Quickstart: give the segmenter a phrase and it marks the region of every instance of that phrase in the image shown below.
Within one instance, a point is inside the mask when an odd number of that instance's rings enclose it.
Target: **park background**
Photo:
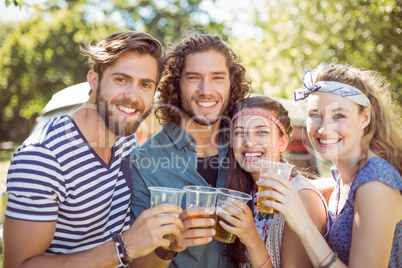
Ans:
[[[402,0],[342,0],[338,1],[322,0],[107,0],[103,1],[89,0],[0,0],[0,188],[5,178],[10,159],[17,146],[27,137],[40,112],[54,93],[66,87],[85,81],[88,67],[78,49],[85,42],[94,43],[116,31],[131,30],[149,32],[167,47],[178,40],[191,29],[220,36],[241,59],[256,93],[285,98],[293,98],[294,89],[301,87],[303,73],[321,63],[347,63],[366,69],[376,70],[386,77],[390,84],[392,95],[397,101],[394,108],[400,111],[402,100]]]

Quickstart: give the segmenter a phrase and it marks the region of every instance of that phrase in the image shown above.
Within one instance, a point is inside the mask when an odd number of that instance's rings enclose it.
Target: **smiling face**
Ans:
[[[369,110],[366,110],[362,113],[359,112],[359,106],[351,100],[334,94],[322,92],[316,92],[309,95],[308,103],[307,132],[311,143],[318,153],[325,159],[330,160],[335,163],[340,160],[344,160],[360,157],[361,147],[361,141],[365,127],[369,122]]]
[[[222,54],[214,51],[198,53],[190,54],[186,56],[184,68],[181,75],[180,82],[180,104],[186,120],[194,120],[197,124],[206,126],[217,123],[227,107],[230,89],[230,84],[229,71],[226,65],[226,60]]]
[[[276,124],[266,117],[255,115],[242,115],[235,120],[233,124],[233,153],[238,164],[246,171],[250,173],[255,181],[259,179],[260,165],[260,160],[265,159],[272,161],[280,161],[280,153],[285,150],[288,144],[288,139],[287,135],[280,135],[280,131]],[[252,109],[270,113],[275,116],[273,112],[258,108],[254,108]]]
[[[96,102],[99,116],[103,119],[108,130],[112,133],[118,136],[127,136],[133,134],[137,129],[142,121],[149,115],[153,101],[156,87],[157,71],[157,64],[155,59],[149,55],[140,55],[134,52],[127,52],[122,55],[110,66],[104,71],[101,79],[98,83],[97,89]],[[95,73],[94,78],[98,77]]]

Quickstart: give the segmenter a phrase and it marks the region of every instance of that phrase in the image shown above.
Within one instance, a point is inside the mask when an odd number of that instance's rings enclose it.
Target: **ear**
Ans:
[[[369,107],[365,107],[360,117],[361,117],[360,128],[364,129],[365,128],[368,126],[371,121],[371,108]]]
[[[99,77],[98,73],[92,70],[90,70],[87,75],[87,80],[92,90],[92,91],[96,92],[98,87]]]
[[[286,135],[281,135],[283,136],[279,137],[278,144],[279,151],[281,152],[285,151],[289,143],[289,137],[286,133]]]

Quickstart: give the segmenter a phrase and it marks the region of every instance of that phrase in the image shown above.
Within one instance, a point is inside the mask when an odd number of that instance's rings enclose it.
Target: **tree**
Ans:
[[[182,33],[183,26],[189,25],[213,33],[219,33],[224,26],[213,22],[205,11],[200,10],[199,5],[202,0],[193,0],[185,1],[173,0],[161,1],[139,0],[134,2],[122,0],[111,0],[107,2],[77,0],[63,1],[49,0],[40,5],[33,5],[29,8],[37,9],[37,15],[33,18],[21,23],[13,30],[9,30],[8,34],[0,37],[0,70],[0,95],[0,140],[14,140],[20,142],[26,138],[34,122],[35,118],[53,94],[61,89],[79,82],[85,81],[88,68],[79,52],[79,46],[86,42],[95,42],[99,39],[119,30],[126,29],[148,32],[165,44],[177,40]],[[95,13],[105,15],[101,20],[96,20],[91,16]],[[200,23],[202,17],[204,22]]]
[[[50,20],[44,20],[38,16],[25,22],[20,23],[14,30],[4,37],[0,51],[0,94],[0,140],[12,140],[21,141],[26,137],[34,122],[36,116],[54,93],[65,87],[76,83],[85,81],[88,68],[79,52],[79,45],[96,39],[95,33],[82,20],[82,13],[69,10],[58,10]],[[115,26],[102,25],[96,29],[96,35],[105,36],[117,30]]]
[[[394,97],[402,104],[402,55],[401,51],[402,37],[402,0],[384,0],[380,1],[364,0],[339,1],[315,0],[270,0],[264,2],[255,9],[255,30],[259,36],[253,40],[247,39],[240,41],[236,38],[230,39],[230,43],[236,52],[240,54],[245,61],[247,68],[256,82],[256,89],[271,95],[275,95],[283,97],[292,97],[294,90],[302,85],[301,78],[305,70],[313,68],[322,62],[343,63],[353,64],[361,68],[376,70],[389,79]]]

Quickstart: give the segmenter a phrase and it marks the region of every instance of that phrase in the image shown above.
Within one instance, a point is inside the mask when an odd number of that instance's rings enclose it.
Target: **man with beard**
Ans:
[[[205,34],[194,34],[186,38],[173,47],[165,59],[165,68],[159,91],[159,99],[156,115],[163,124],[163,129],[144,143],[141,147],[133,150],[132,157],[132,175],[133,185],[131,207],[134,224],[138,221],[141,213],[149,207],[150,194],[147,186],[163,186],[182,188],[187,185],[201,185],[217,187],[224,187],[226,182],[227,156],[229,144],[229,128],[233,109],[238,101],[244,98],[250,92],[250,84],[245,78],[245,69],[230,48],[216,36]],[[160,247],[147,256],[134,260],[139,267],[173,267],[235,267],[225,255],[226,245],[211,239],[215,232],[212,228],[201,228],[207,226],[213,226],[215,220],[207,218],[189,218],[190,216],[210,214],[211,212],[201,208],[191,208],[183,211],[180,215],[184,225],[179,237],[167,247]]]
[[[182,221],[173,215],[157,216],[166,213],[180,213],[181,209],[177,206],[165,204],[143,212],[131,228],[129,212],[131,181],[129,159],[131,148],[137,146],[137,140],[134,133],[143,119],[149,114],[157,85],[161,75],[163,59],[163,50],[161,44],[149,34],[130,32],[112,34],[94,46],[88,45],[81,50],[86,57],[92,69],[88,72],[87,79],[91,89],[89,101],[72,113],[51,119],[44,127],[30,137],[21,145],[13,156],[7,179],[8,203],[4,225],[4,267],[111,267],[127,267],[132,259],[149,254],[156,248],[169,246],[169,241],[162,237],[166,234],[173,233],[179,236]]]

